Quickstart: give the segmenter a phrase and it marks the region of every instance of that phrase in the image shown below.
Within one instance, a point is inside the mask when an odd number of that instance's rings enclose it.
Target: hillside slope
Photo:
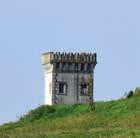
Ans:
[[[77,138],[81,137],[85,138],[89,137],[102,138],[109,138],[109,137],[113,138],[117,138],[140,137],[140,97],[133,96],[132,98],[106,102],[99,102],[95,103],[95,111],[90,111],[87,105],[64,105],[46,106],[42,106],[36,109],[31,111],[24,116],[16,123],[11,123],[0,126],[0,138],[56,138],[60,137],[65,138],[70,138],[74,137]]]

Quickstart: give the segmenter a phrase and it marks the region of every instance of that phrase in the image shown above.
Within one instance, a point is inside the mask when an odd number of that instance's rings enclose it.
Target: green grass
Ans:
[[[140,138],[140,96],[134,96],[129,99],[122,99],[114,101],[104,102],[95,102],[95,111],[90,111],[89,105],[63,105],[45,106],[41,106],[36,109],[31,111],[22,117],[18,121],[14,123],[10,123],[0,126],[0,138],[89,138]]]

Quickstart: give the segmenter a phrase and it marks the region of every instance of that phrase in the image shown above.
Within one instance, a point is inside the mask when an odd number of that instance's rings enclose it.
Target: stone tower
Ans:
[[[65,53],[55,52],[57,53],[51,52],[47,52],[49,53],[44,53],[42,56],[42,64],[44,65],[45,73],[45,104],[49,105],[58,104],[69,104],[84,103],[82,104],[88,103],[93,101],[93,97],[94,75],[94,69],[97,62],[96,55],[96,53]]]

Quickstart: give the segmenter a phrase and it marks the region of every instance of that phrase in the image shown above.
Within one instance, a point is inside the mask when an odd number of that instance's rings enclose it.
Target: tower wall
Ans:
[[[93,100],[93,76],[94,68],[96,64],[96,55],[94,52],[93,54],[81,53],[82,54],[77,53],[73,54],[74,53],[56,53],[50,52],[42,55],[42,64],[44,65],[45,69],[45,104],[51,105],[54,104],[70,104],[83,103],[87,103],[92,100]]]
[[[45,87],[45,91],[44,95],[45,99],[44,98],[45,102],[44,100],[45,104],[50,105],[54,104],[53,103],[53,86],[52,88],[53,84],[53,65],[49,63],[47,64],[45,64],[44,67],[45,73],[44,71],[45,76],[44,74],[45,85],[44,83]]]
[[[54,85],[55,89],[54,102],[56,104],[67,104],[84,103],[88,103],[89,99],[89,95],[81,95],[81,91],[80,84],[85,83],[87,84],[90,79],[92,74],[88,73],[82,74],[84,73],[57,73],[56,78],[55,76],[56,80],[54,81],[58,82]],[[64,83],[68,84],[67,89],[65,94],[59,94],[59,82],[66,82]],[[93,81],[92,84],[93,86]],[[93,94],[93,91],[92,92]]]
[[[45,104],[48,105],[52,105],[53,103],[53,95],[52,91],[53,79],[53,73],[46,73],[45,76],[45,97],[44,101],[45,99]]]

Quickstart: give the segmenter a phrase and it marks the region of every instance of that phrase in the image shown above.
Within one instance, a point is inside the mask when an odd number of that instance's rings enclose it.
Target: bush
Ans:
[[[127,95],[127,98],[131,98],[133,96],[134,92],[131,90],[130,90]]]

